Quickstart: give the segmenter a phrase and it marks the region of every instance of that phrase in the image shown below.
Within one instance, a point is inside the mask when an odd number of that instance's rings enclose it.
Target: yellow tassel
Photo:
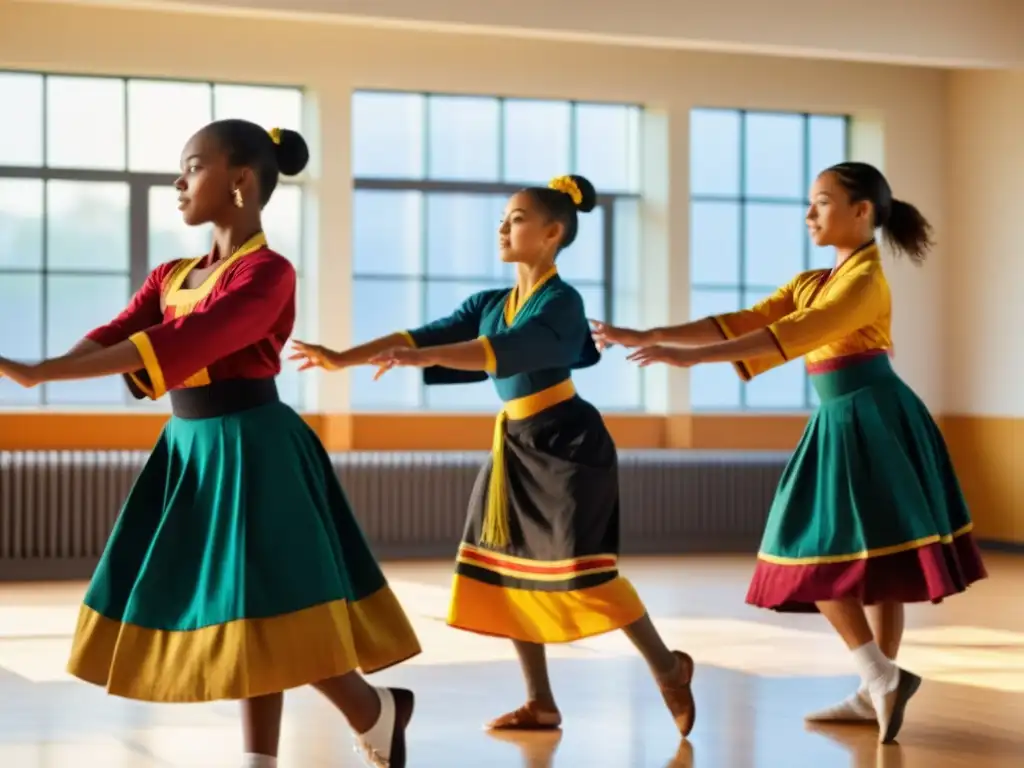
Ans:
[[[492,448],[492,467],[489,484],[486,511],[479,543],[490,548],[503,548],[508,546],[510,539],[510,531],[508,515],[508,503],[505,479],[505,467],[504,448],[507,413],[503,410],[496,418]]]

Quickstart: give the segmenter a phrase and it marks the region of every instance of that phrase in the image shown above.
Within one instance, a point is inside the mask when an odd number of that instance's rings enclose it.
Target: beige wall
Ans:
[[[950,183],[947,190],[947,205],[953,227],[948,268],[948,414],[946,428],[965,489],[978,511],[981,535],[1024,543],[1024,369],[1021,334],[1024,329],[1024,137],[1024,73],[958,72],[950,76],[948,107]]]

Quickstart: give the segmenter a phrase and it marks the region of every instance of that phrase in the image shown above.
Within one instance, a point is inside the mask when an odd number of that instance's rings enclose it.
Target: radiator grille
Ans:
[[[663,554],[691,551],[753,551],[757,547],[770,501],[787,458],[786,454],[675,451],[623,451],[620,456],[623,552]],[[87,574],[99,557],[121,505],[147,456],[141,452],[0,452],[0,578],[79,578]],[[350,452],[331,457],[364,531],[381,557],[450,557],[462,532],[467,499],[484,454],[473,452]]]

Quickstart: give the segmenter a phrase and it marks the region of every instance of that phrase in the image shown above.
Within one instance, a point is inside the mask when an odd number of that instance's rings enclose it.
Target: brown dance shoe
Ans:
[[[680,651],[672,651],[679,661],[679,668],[675,680],[665,681],[660,681],[659,685],[665,702],[682,736],[687,737],[693,729],[695,718],[695,703],[691,686],[694,670],[694,660],[687,654]]]
[[[561,717],[559,712],[543,709],[535,701],[529,701],[523,706],[492,721],[485,727],[489,730],[508,730],[539,731],[559,729],[561,725]]]

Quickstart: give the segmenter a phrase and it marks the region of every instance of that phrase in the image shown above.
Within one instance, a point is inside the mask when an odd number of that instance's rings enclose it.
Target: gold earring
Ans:
[[[240,209],[244,207],[244,200],[242,194],[238,188],[234,188],[233,193],[234,205]]]

